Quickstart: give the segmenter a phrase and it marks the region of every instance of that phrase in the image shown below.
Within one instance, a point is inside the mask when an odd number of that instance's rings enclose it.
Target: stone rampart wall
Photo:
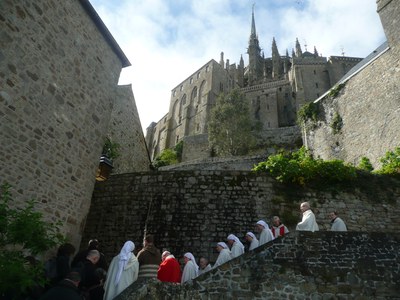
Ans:
[[[380,158],[384,156],[387,151],[391,151],[400,146],[400,89],[398,83],[400,79],[400,65],[399,29],[400,1],[378,0],[378,7],[380,15],[388,41],[389,49],[345,83],[344,87],[336,98],[332,99],[328,97],[321,100],[321,110],[320,121],[305,133],[305,142],[315,155],[325,159],[340,159],[358,165],[362,157],[367,157],[375,167],[380,167]],[[340,126],[335,125],[335,121],[339,120],[338,115],[341,119]]]
[[[330,225],[327,213],[335,209],[346,223],[350,231],[396,232],[400,226],[400,185],[399,180],[384,178],[361,178],[359,182],[348,185],[332,186],[323,191],[283,185],[266,175],[260,175],[242,171],[171,171],[148,173],[138,173],[115,175],[105,182],[96,184],[82,242],[82,248],[87,245],[88,240],[95,238],[101,239],[102,251],[110,258],[119,252],[124,242],[129,239],[133,240],[139,250],[146,224],[148,232],[155,234],[156,246],[162,249],[167,248],[178,257],[190,250],[196,257],[203,256],[209,257],[211,261],[215,261],[217,254],[215,250],[216,243],[225,240],[228,234],[232,233],[243,239],[246,232],[254,229],[254,223],[260,219],[265,219],[268,223],[273,215],[279,215],[292,232],[300,218],[299,204],[304,201],[310,201],[322,231],[328,230]]]
[[[119,97],[116,91],[121,68],[129,62],[123,61],[112,45],[99,21],[95,23],[89,9],[91,4],[83,0],[60,1],[48,0],[1,0],[0,5],[0,163],[1,176],[0,183],[7,182],[13,186],[14,204],[19,205],[30,199],[35,198],[40,202],[39,208],[51,221],[62,221],[62,230],[73,244],[79,245],[85,218],[89,210],[91,197],[95,182],[95,175],[105,136],[108,132],[114,100]]]
[[[147,283],[137,282],[125,290],[117,299],[122,300],[145,299],[400,299],[400,275],[399,271],[400,255],[400,235],[397,233],[343,232],[294,232],[283,238],[278,239],[232,260],[184,285],[175,285],[153,281]]]
[[[258,149],[254,151],[260,154],[264,157],[276,152],[276,150],[281,148],[290,149],[296,148],[302,145],[302,139],[300,130],[298,126],[287,126],[289,127],[273,128],[259,132],[260,137],[258,140]],[[184,137],[183,142],[183,147],[182,162],[196,165],[196,169],[202,169],[203,162],[199,161],[201,160],[205,161],[211,157],[211,152],[208,141],[208,134],[200,134],[202,135],[188,136]],[[236,160],[240,161],[242,158],[227,158],[232,161]],[[237,169],[234,165],[231,169]],[[243,159],[247,160],[251,157]],[[175,168],[175,166],[171,166],[171,168]],[[206,168],[209,169],[208,165]]]
[[[150,161],[141,125],[140,120],[131,85],[124,85],[117,88],[118,97],[114,98],[114,104],[110,122],[109,130],[112,141],[117,142],[119,145],[118,151],[119,155],[113,162],[114,168],[113,173],[117,174],[133,172],[148,171],[150,168]]]

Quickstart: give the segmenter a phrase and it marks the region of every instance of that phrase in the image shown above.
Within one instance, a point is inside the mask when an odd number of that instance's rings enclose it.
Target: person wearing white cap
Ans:
[[[188,252],[184,254],[185,265],[182,276],[181,280],[181,284],[193,279],[198,276],[198,270],[199,268],[194,257],[192,253]]]
[[[256,224],[257,230],[260,232],[259,245],[260,246],[273,240],[274,238],[272,233],[268,225],[265,221],[261,220],[259,220]]]
[[[104,285],[104,300],[109,300],[113,299],[134,282],[138,277],[139,267],[139,263],[136,257],[133,253],[135,246],[132,241],[126,241],[119,254],[113,258],[107,273],[107,278]]]
[[[250,243],[249,250],[250,251],[258,247],[259,246],[259,242],[255,235],[251,232],[247,232],[245,237],[246,241],[248,241]]]
[[[213,268],[215,268],[219,266],[232,259],[231,252],[229,249],[229,248],[226,243],[222,242],[218,242],[216,248],[219,253],[217,260],[214,265]]]
[[[241,242],[238,237],[233,234],[229,234],[227,238],[227,241],[229,245],[231,248],[231,252],[232,258],[234,258],[244,254],[244,246]]]

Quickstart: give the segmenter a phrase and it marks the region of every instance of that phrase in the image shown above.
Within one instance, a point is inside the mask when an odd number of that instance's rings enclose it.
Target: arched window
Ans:
[[[198,96],[198,103],[201,103],[202,102],[202,98],[204,95],[204,90],[206,82],[207,81],[203,80],[200,86]]]
[[[191,103],[194,103],[196,101],[197,93],[197,87],[194,87],[191,94]]]

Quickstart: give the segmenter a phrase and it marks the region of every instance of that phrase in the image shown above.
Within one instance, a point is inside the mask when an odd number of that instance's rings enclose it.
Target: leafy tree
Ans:
[[[248,104],[244,95],[237,90],[233,90],[228,95],[222,94],[217,98],[215,107],[212,110],[208,129],[210,145],[217,155],[224,156],[246,155],[256,144],[256,135],[260,128],[259,124],[254,124],[250,116],[250,112]]]
[[[64,242],[64,237],[60,234],[59,229],[60,224],[55,224],[44,221],[42,213],[38,212],[33,209],[38,201],[33,200],[29,201],[24,208],[11,208],[10,205],[13,201],[10,191],[11,186],[6,183],[1,186],[0,205],[0,288],[0,295],[12,291],[14,297],[24,293],[26,290],[35,285],[43,286],[46,282],[43,272],[43,263],[34,261],[33,257],[46,251]]]

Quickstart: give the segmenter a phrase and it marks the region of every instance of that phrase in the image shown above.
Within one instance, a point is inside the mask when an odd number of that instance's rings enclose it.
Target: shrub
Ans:
[[[396,147],[394,151],[390,151],[386,152],[385,156],[380,159],[380,161],[382,165],[381,169],[377,170],[376,173],[381,174],[395,175],[400,174],[400,147]]]
[[[308,183],[313,183],[324,182],[324,183],[345,181],[346,180],[351,180],[356,178],[356,168],[339,160],[324,161],[321,159],[314,159],[307,149],[303,147],[294,152],[283,152],[270,156],[265,162],[261,162],[253,168],[253,171],[259,172],[262,171],[267,172],[279,181],[286,183],[293,183],[304,186]]]
[[[153,163],[153,166],[157,169],[161,167],[169,165],[178,163],[177,152],[172,149],[165,149],[159,154],[161,155],[157,156]]]
[[[374,171],[372,170],[374,169],[370,161],[367,157],[362,157],[358,166],[357,167],[358,169],[368,172]]]
[[[339,134],[343,126],[343,121],[340,115],[336,112],[334,116],[332,121],[331,126],[332,129],[334,134]]]
[[[60,224],[55,224],[44,221],[42,213],[33,210],[38,201],[33,200],[29,201],[24,208],[11,208],[10,204],[14,202],[11,195],[10,190],[11,186],[6,183],[1,186],[2,191],[0,201],[0,283],[0,294],[12,291],[14,297],[21,295],[29,288],[35,285],[43,286],[46,282],[43,272],[44,267],[43,263],[35,261],[34,256],[42,253],[60,244],[64,241],[64,237],[60,233],[59,228]]]
[[[297,115],[297,122],[299,126],[304,126],[307,122],[311,122],[313,124],[317,122],[318,120],[319,109],[319,105],[318,104],[313,102],[310,102],[305,104],[298,110]]]

